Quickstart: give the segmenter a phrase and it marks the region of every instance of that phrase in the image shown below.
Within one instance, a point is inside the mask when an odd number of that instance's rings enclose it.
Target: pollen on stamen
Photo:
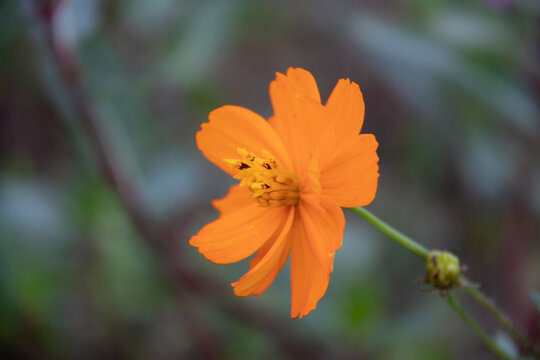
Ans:
[[[299,200],[299,181],[296,174],[280,166],[274,159],[268,151],[262,150],[263,157],[258,157],[255,153],[251,152],[244,148],[238,148],[237,151],[241,158],[239,159],[223,159],[236,172],[233,177],[240,180],[240,186],[247,186],[252,193],[253,198],[262,206],[280,206],[297,205]]]

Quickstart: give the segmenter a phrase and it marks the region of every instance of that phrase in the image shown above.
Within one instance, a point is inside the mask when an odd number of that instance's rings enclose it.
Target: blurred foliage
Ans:
[[[374,132],[380,144],[381,172],[378,197],[371,207],[378,215],[431,248],[445,248],[460,255],[471,273],[533,338],[540,339],[538,303],[540,240],[540,4],[535,0],[340,1],[184,0],[126,1],[74,0],[49,2],[55,44],[64,61],[77,64],[93,105],[123,166],[148,203],[155,221],[173,221],[181,213],[190,213],[189,234],[217,215],[209,201],[224,195],[232,180],[206,161],[196,148],[194,135],[210,110],[225,104],[245,106],[267,116],[271,111],[267,88],[275,73],[296,65],[314,72],[324,100],[340,77],[348,77],[361,85],[366,103],[365,132]],[[40,44],[40,27],[24,18],[27,1],[0,1],[0,312],[0,358],[17,359],[53,358],[58,359],[132,358],[137,359],[205,358],[205,352],[193,339],[190,317],[209,333],[225,359],[278,358],[285,355],[273,339],[185,294],[173,290],[158,257],[141,240],[116,196],[98,176],[82,129],[58,87],[59,78]],[[423,263],[349,213],[343,249],[339,251],[328,291],[315,312],[290,327],[329,348],[346,348],[355,357],[382,359],[488,359],[491,355],[437,295],[422,292]],[[180,237],[176,244],[196,268],[228,284],[246,271],[247,263],[224,266],[210,264]],[[263,296],[234,301],[265,305],[288,321],[290,289],[286,270]],[[516,348],[505,335],[495,335],[498,342],[511,353]]]

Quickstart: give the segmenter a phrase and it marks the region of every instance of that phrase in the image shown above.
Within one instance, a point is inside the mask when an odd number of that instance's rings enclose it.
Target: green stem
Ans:
[[[448,302],[455,311],[464,321],[476,334],[476,335],[482,339],[486,346],[490,348],[490,350],[501,358],[507,360],[512,360],[513,358],[507,354],[502,351],[484,331],[476,321],[468,315],[462,307],[455,301],[450,293],[447,294]]]
[[[354,212],[362,216],[363,217],[381,231],[386,234],[399,243],[423,258],[427,258],[428,254],[428,249],[414,240],[400,232],[364,208],[360,207],[355,208],[349,208]]]
[[[488,297],[479,289],[470,283],[470,281],[464,278],[463,281],[464,285],[463,288],[481,305],[489,311],[510,334],[511,336],[523,346],[526,351],[540,358],[540,352],[526,336],[523,332],[518,329],[512,322],[508,316]]]
[[[540,352],[528,338],[516,327],[512,323],[507,315],[500,309],[480,290],[476,287],[472,285],[470,281],[462,276],[462,281],[464,289],[481,305],[488,310],[511,335],[524,347],[526,351],[534,355],[540,359]],[[408,249],[425,259],[428,255],[428,249],[411,238],[405,235],[364,208],[349,208],[354,212],[360,215],[377,228]],[[505,359],[509,359],[508,355],[502,353],[499,348],[495,346],[491,339],[487,336],[480,326],[457,304],[453,300],[449,293],[448,300],[451,306],[493,351]]]

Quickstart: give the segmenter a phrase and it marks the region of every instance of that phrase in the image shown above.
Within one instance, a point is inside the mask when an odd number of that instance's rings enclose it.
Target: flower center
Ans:
[[[280,166],[272,157],[268,151],[262,151],[263,157],[259,157],[243,148],[238,148],[238,154],[242,157],[239,159],[223,159],[232,168],[239,171],[232,177],[241,180],[240,186],[248,186],[252,193],[255,200],[262,206],[271,206],[273,207],[291,205],[297,205],[299,200],[299,181],[296,174]]]

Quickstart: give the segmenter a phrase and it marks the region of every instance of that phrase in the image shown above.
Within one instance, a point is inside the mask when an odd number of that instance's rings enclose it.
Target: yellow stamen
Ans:
[[[237,170],[234,178],[240,180],[240,186],[246,186],[251,190],[253,198],[262,206],[270,206],[274,207],[278,206],[297,205],[299,200],[299,181],[297,175],[280,166],[273,158],[267,150],[262,152],[263,157],[259,157],[243,148],[237,148],[238,154],[242,157],[239,159],[223,159],[232,168]]]

